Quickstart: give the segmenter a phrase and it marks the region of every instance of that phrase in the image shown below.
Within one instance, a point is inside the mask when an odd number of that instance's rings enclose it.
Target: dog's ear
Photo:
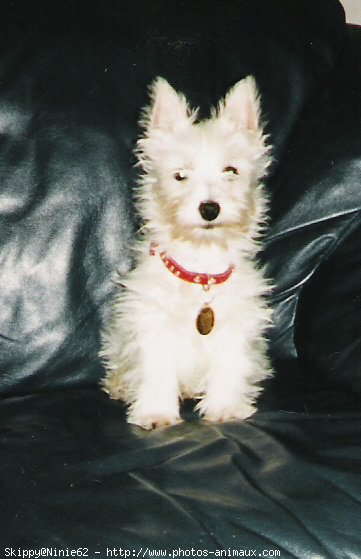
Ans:
[[[164,78],[159,77],[155,79],[150,88],[151,103],[144,115],[143,124],[149,136],[153,130],[158,129],[164,131],[170,130],[172,131],[189,123],[190,112],[184,95],[176,92],[173,88]]]
[[[228,92],[224,100],[220,103],[218,113],[219,117],[225,117],[234,123],[237,127],[254,131],[259,131],[261,126],[260,119],[260,102],[259,95],[255,79],[251,75],[236,83]]]

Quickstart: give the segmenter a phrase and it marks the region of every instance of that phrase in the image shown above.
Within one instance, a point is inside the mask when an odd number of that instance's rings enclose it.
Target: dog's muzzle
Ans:
[[[208,222],[213,221],[217,218],[220,212],[220,206],[217,202],[211,201],[204,201],[206,202],[202,202],[199,206],[199,211],[202,218]]]

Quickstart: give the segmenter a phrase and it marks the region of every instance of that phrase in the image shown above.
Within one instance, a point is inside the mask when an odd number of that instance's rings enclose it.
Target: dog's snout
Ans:
[[[220,206],[217,202],[211,201],[204,201],[206,202],[202,202],[199,206],[199,211],[202,218],[207,221],[212,221],[216,219],[220,212]]]

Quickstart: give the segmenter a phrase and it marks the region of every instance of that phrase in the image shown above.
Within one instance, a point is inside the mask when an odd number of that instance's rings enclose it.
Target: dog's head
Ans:
[[[254,238],[264,217],[265,199],[260,183],[270,162],[269,152],[261,123],[259,97],[254,79],[249,77],[235,84],[216,108],[209,119],[198,122],[196,118],[197,112],[190,109],[184,96],[176,92],[165,79],[157,78],[151,86],[151,102],[144,112],[142,122],[144,133],[137,143],[138,158],[144,172],[141,182],[139,196],[141,210],[146,223],[150,228],[166,234],[172,239],[182,239],[200,243],[209,242],[226,242],[231,239]]]

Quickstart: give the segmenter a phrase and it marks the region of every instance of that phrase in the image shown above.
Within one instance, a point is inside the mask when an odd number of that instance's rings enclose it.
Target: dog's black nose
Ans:
[[[207,202],[202,202],[199,207],[199,211],[200,213],[202,218],[207,221],[212,221],[216,219],[220,212],[220,206],[217,202],[211,201],[205,201]]]

